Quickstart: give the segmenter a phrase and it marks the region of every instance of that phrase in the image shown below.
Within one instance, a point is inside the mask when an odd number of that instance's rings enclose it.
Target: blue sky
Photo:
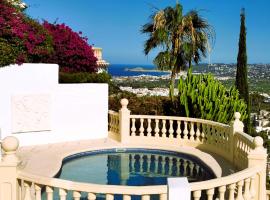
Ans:
[[[75,0],[24,0],[28,5],[27,14],[36,19],[40,20],[45,19],[51,22],[65,23],[76,31],[82,31],[84,35],[89,38],[89,43],[103,48],[103,57],[111,63],[136,64],[151,64],[156,52],[152,52],[148,57],[143,54],[143,46],[146,36],[140,33],[141,26],[147,22],[150,15],[154,10],[153,7],[161,9],[169,5],[174,6],[177,0]],[[270,0],[178,0],[183,6],[185,13],[192,9],[201,10],[200,14],[209,21],[214,28],[216,33],[216,42],[211,56],[213,62],[235,63],[237,58],[239,30],[240,26],[240,11],[243,6],[246,11],[247,40],[248,58],[248,63],[270,63],[270,14],[269,10],[270,4]],[[206,58],[203,62],[207,62]]]

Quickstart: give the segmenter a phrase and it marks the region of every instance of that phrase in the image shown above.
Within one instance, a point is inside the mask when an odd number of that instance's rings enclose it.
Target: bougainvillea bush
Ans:
[[[66,72],[97,72],[97,67],[96,63],[97,59],[94,55],[92,47],[87,43],[87,38],[83,37],[81,32],[77,33],[72,30],[71,28],[64,24],[52,24],[44,20],[43,26],[49,31],[53,38],[53,45],[54,51],[48,59],[44,60],[44,62],[54,63],[58,63],[61,71]]]
[[[0,66],[4,66],[9,64],[18,63],[29,62],[36,63],[41,62],[44,57],[48,57],[53,51],[52,42],[52,38],[46,29],[36,21],[28,17],[22,12],[12,5],[5,0],[0,0],[0,56]]]

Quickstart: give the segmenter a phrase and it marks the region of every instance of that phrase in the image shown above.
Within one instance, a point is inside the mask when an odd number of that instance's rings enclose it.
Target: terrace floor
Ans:
[[[55,176],[60,169],[62,164],[62,160],[66,157],[70,155],[82,152],[101,149],[122,148],[134,147],[139,148],[160,149],[169,150],[191,154],[197,157],[211,167],[214,172],[217,176],[224,176],[233,173],[234,169],[230,163],[219,156],[215,154],[207,152],[203,152],[197,149],[192,147],[182,146],[144,146],[146,145],[140,146],[125,145],[111,139],[105,138],[107,139],[90,140],[86,140],[69,142],[52,144],[32,146],[21,147],[17,153],[21,160],[20,170],[34,174],[44,176],[51,177]]]

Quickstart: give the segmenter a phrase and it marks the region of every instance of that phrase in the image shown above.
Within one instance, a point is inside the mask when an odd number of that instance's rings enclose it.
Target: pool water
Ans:
[[[142,149],[109,149],[111,150],[106,150],[86,152],[70,156],[64,159],[62,168],[59,174],[59,178],[69,180],[81,182],[101,184],[116,185],[140,186],[157,185],[163,185],[167,184],[167,177],[187,177],[190,182],[201,181],[215,178],[214,173],[202,162],[196,158],[186,154],[169,151]]]

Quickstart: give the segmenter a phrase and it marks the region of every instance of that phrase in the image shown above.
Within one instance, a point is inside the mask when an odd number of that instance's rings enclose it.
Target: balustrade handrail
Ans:
[[[195,182],[190,184],[191,188],[191,191],[201,190],[205,190],[213,188],[215,188],[226,185],[229,185],[253,176],[261,171],[261,167],[256,166],[254,167],[247,168],[245,169],[227,176],[222,177],[214,179],[199,182]]]
[[[139,195],[162,194],[167,193],[167,185],[149,186],[133,186],[111,185],[105,185],[89,183],[78,182],[60,179],[58,178],[53,178],[36,175],[21,171],[19,171],[18,174],[17,178],[26,181],[36,184],[46,186],[64,189],[67,190],[84,192],[93,193],[112,194]]]
[[[251,136],[246,133],[242,132],[236,132],[237,135],[243,138],[245,138],[245,140],[246,140],[252,144],[253,146],[254,139],[255,138]]]
[[[170,120],[178,120],[192,122],[206,123],[210,125],[215,125],[221,127],[228,128],[229,126],[230,125],[223,124],[221,123],[208,120],[201,119],[195,118],[184,117],[170,116],[165,116],[149,115],[130,115],[130,118],[141,119],[153,119]]]
[[[113,190],[113,194],[132,195],[142,195],[163,194],[167,194],[167,185],[147,186],[133,186],[111,185],[105,185],[89,183],[78,182],[66,180],[55,178],[46,177],[25,172],[19,170],[17,178],[28,182],[36,184],[50,187],[59,188],[70,191],[74,191],[83,192],[93,193],[112,194]],[[203,190],[207,190],[213,188],[217,188],[221,186],[229,185],[244,180],[253,176],[260,172],[261,168],[257,166],[255,167],[251,167],[238,172],[227,176],[209,180],[205,181],[190,183],[191,191]]]

